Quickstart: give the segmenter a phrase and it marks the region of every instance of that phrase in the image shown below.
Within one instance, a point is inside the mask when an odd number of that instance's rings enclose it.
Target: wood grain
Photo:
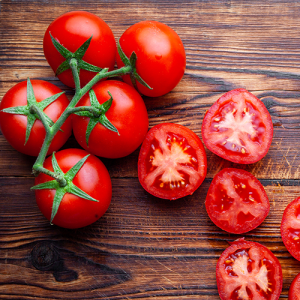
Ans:
[[[178,86],[169,94],[158,98],[144,98],[148,110],[150,127],[163,122],[173,122],[187,126],[201,136],[201,125],[205,112],[224,92],[236,88],[245,88],[261,99],[269,110],[274,124],[274,138],[268,155],[255,164],[242,166],[228,162],[207,151],[208,163],[208,174],[203,184],[193,195],[176,201],[164,201],[147,194],[140,185],[137,178],[137,164],[138,150],[125,158],[114,160],[102,159],[111,174],[113,185],[113,196],[110,208],[100,220],[88,227],[76,230],[67,230],[49,224],[39,211],[31,188],[34,180],[31,169],[35,159],[14,151],[0,133],[0,299],[147,299],[219,299],[215,276],[215,268],[218,258],[231,241],[241,237],[223,232],[211,222],[204,208],[205,197],[211,181],[215,174],[224,167],[242,168],[254,174],[263,184],[268,194],[271,205],[270,213],[261,226],[245,235],[246,239],[262,243],[276,255],[282,264],[284,279],[281,299],[287,298],[289,286],[295,275],[300,272],[300,264],[285,249],[280,236],[280,224],[283,211],[287,204],[300,195],[300,138],[299,134],[300,120],[300,54],[300,1],[284,0],[249,1],[235,0],[142,1],[42,0],[1,0],[0,5],[0,98],[12,86],[28,77],[50,81],[64,90],[70,99],[74,92],[58,81],[44,58],[42,43],[44,33],[50,22],[63,13],[73,10],[87,10],[103,18],[111,28],[117,40],[131,24],[147,19],[161,21],[172,27],[181,37],[186,49],[187,67],[184,77]],[[73,136],[63,148],[79,147]]]

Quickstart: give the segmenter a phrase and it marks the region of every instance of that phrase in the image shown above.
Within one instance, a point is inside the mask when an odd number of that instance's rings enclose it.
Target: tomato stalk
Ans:
[[[73,113],[77,112],[88,111],[92,113],[96,116],[99,114],[99,111],[92,107],[75,107],[82,97],[98,82],[103,79],[117,76],[121,76],[129,73],[132,71],[132,67],[128,65],[123,67],[119,69],[108,72],[108,69],[103,69],[92,79],[82,88],[80,88],[79,72],[76,59],[70,59],[70,66],[72,70],[73,75],[75,84],[75,94],[72,99],[68,106],[57,121],[50,127],[44,117],[42,112],[37,109],[32,105],[32,109],[36,112],[43,124],[45,128],[46,132],[46,136],[43,145],[39,154],[33,166],[33,174],[36,176],[41,172],[46,174],[54,178],[62,187],[66,185],[65,179],[60,176],[60,175],[45,168],[43,166],[49,148],[53,138],[60,129],[63,124],[69,116]]]

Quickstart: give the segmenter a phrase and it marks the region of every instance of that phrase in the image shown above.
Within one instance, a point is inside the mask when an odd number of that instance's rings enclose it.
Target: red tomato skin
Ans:
[[[119,134],[106,128],[101,124],[97,124],[92,131],[87,146],[86,141],[86,130],[90,119],[87,117],[83,117],[76,115],[72,115],[73,132],[78,143],[85,149],[91,153],[98,156],[108,158],[119,158],[129,155],[139,147],[143,141],[147,133],[149,124],[147,110],[143,100],[137,91],[126,83],[114,80],[108,80],[96,84],[93,89],[100,104],[102,104],[110,98],[108,91],[112,94],[113,100],[111,106],[105,115],[108,119],[118,130]],[[80,101],[77,106],[90,106],[89,96],[86,94]]]
[[[298,238],[300,234],[300,227],[299,225],[299,229],[294,229],[292,233],[291,228],[292,230],[290,223],[291,222],[293,218],[297,220],[299,220],[300,216],[300,197],[298,197],[288,204],[284,211],[281,224],[281,236],[284,244],[287,249],[292,256],[296,259],[300,261],[300,239],[298,239]]]
[[[175,200],[193,194],[195,190],[199,188],[205,178],[207,171],[207,162],[206,157],[205,150],[201,141],[199,137],[192,131],[186,127],[178,124],[170,123],[161,123],[151,128],[146,137],[141,147],[138,160],[138,175],[139,181],[143,188],[152,195],[162,199]],[[198,160],[198,167],[196,171],[198,174],[198,178],[196,182],[192,184],[189,184],[186,188],[182,189],[175,189],[172,191],[167,191],[154,184],[150,186],[146,183],[146,178],[148,174],[147,167],[147,163],[149,160],[149,152],[150,150],[156,135],[161,133],[159,132],[170,132],[176,135],[184,137],[195,152]]]
[[[256,162],[263,158],[267,153],[271,145],[273,134],[273,125],[271,117],[267,109],[262,101],[246,90],[241,88],[229,91],[219,98],[210,108],[206,113],[203,120],[202,127],[202,135],[203,141],[206,147],[215,154],[225,159],[235,163],[246,164],[251,164]],[[262,141],[258,142],[257,141],[253,142],[256,151],[253,151],[253,153],[246,153],[246,154],[234,152],[234,151],[226,149],[227,145],[223,146],[218,145],[214,144],[213,140],[214,141],[212,133],[213,123],[217,114],[221,112],[222,106],[224,106],[231,101],[233,97],[237,98],[243,98],[247,100],[247,103],[252,103],[255,108],[257,108],[260,120],[264,125],[264,132],[261,136]]]
[[[299,300],[300,290],[300,272],[294,279],[290,287],[288,295],[288,300]]]
[[[22,153],[33,156],[38,156],[45,137],[45,130],[41,120],[36,120],[33,126],[27,143],[24,145],[26,136],[27,116],[6,113],[0,111],[0,128],[5,138],[13,148]],[[4,96],[0,104],[0,110],[10,107],[21,106],[27,105],[27,82],[23,81],[12,87]],[[62,92],[58,87],[48,82],[40,80],[31,80],[36,100],[39,102],[55,94]],[[71,118],[68,118],[61,127],[62,131],[58,131],[51,143],[48,153],[49,154],[61,148],[70,136],[72,131]],[[60,116],[69,104],[69,100],[64,93],[56,100],[43,110],[50,118],[53,122],[57,121]]]
[[[268,197],[262,185],[256,177],[250,173],[244,170],[232,168],[225,168],[218,173],[213,179],[208,191],[205,203],[206,209],[209,216],[213,223],[220,228],[230,233],[239,234],[252,230],[261,224],[268,215],[270,208]],[[219,211],[221,205],[227,206],[226,203],[222,204],[221,199],[215,199],[216,194],[222,197],[220,189],[220,185],[224,184],[224,187],[228,186],[228,180],[229,178],[238,185],[243,182],[244,187],[236,186],[234,192],[238,194],[242,199],[241,202],[247,200],[243,198],[249,197],[249,191],[254,198],[255,199],[259,197],[259,201],[257,201],[257,207],[259,211],[259,215],[252,219],[247,220],[246,216],[239,218],[239,222],[233,226],[221,221],[220,216],[225,212],[226,214],[226,206],[224,210],[220,212]],[[231,218],[238,217],[238,213],[236,210],[236,215],[232,215]],[[249,200],[249,204],[255,204]],[[225,191],[226,196],[229,194]]]
[[[116,48],[116,44],[113,33],[108,25],[99,17],[91,13],[83,11],[71,11],[60,16],[51,23],[45,32],[43,44],[44,54],[53,71],[56,72],[57,68],[66,60],[57,50],[53,44],[49,33],[61,44],[70,51],[74,53],[82,44],[92,36],[93,36],[90,44],[86,52],[83,57],[84,61],[100,68],[109,68],[109,70],[113,70],[115,62]],[[61,82],[70,87],[74,87],[75,86],[71,69],[69,69],[57,76]],[[88,83],[88,82],[98,73],[80,69],[80,82],[82,87]]]
[[[136,69],[141,78],[153,89],[151,90],[137,82],[137,87],[139,92],[144,95],[152,97],[157,97],[166,94],[175,88],[180,81],[184,74],[186,65],[186,57],[184,47],[182,41],[175,31],[165,24],[155,21],[142,21],[131,26],[124,32],[119,41],[123,52],[129,58],[134,51],[137,56]],[[124,65],[117,52],[117,63],[118,69]],[[132,83],[129,75],[123,76],[124,81],[131,85]]]
[[[79,228],[89,225],[98,220],[107,210],[110,204],[112,193],[111,179],[107,170],[103,163],[97,157],[90,155],[72,181],[75,185],[100,202],[90,201],[68,193],[64,195],[57,213],[53,220],[53,224],[66,228],[72,229]],[[80,149],[66,149],[60,151],[55,154],[58,164],[63,172],[65,173],[77,163],[81,159],[90,153]],[[35,190],[36,200],[38,207],[45,217],[50,221],[53,201],[55,194],[55,190],[44,189],[46,190]],[[40,173],[35,180],[35,185],[45,182],[53,180],[50,176]],[[51,160],[53,158],[49,157],[45,160],[44,167],[47,169],[53,171]]]
[[[267,299],[270,300],[275,300],[279,299],[282,290],[283,278],[282,273],[282,269],[280,263],[276,257],[269,249],[262,245],[256,242],[247,241],[243,238],[239,238],[239,239],[233,242],[221,255],[217,263],[216,270],[216,274],[217,284],[219,295],[222,300],[228,300],[232,299],[231,296],[224,292],[226,289],[226,284],[227,286],[226,280],[223,279],[225,273],[224,266],[226,258],[232,254],[237,252],[240,249],[248,249],[252,247],[257,248],[260,253],[264,253],[265,257],[273,263],[273,270],[276,274],[273,274],[272,283],[273,283],[272,288],[272,294]],[[266,299],[267,298],[264,297],[260,299]]]

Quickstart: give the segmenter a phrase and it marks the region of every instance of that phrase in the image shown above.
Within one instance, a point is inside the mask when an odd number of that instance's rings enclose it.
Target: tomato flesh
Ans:
[[[140,151],[139,160],[139,179],[143,187],[150,193],[161,198],[173,200],[193,193],[198,188],[205,178],[206,172],[206,158],[203,146],[199,138],[191,131],[187,128],[178,124],[164,123],[153,127],[148,133]]]
[[[217,100],[205,115],[202,126],[202,133],[204,142],[208,149],[214,153],[224,158],[233,162],[246,164],[256,162],[266,155],[271,144],[273,133],[273,124],[269,112],[261,101],[253,95],[244,89],[236,89],[227,93]]]
[[[288,300],[299,300],[300,294],[300,272],[294,279],[290,287],[288,296]]]
[[[248,242],[243,239],[239,239],[224,251],[218,261],[216,270],[219,295],[222,300],[238,300],[267,299],[274,300],[279,298],[282,287],[282,272],[280,264],[277,258],[272,253],[272,252],[260,244],[253,242]]]
[[[210,218],[218,227],[231,233],[245,233],[255,228],[263,222],[269,212],[270,206],[266,192],[260,182],[250,173],[243,170],[232,168],[225,168],[215,176],[211,184],[205,201],[206,209]]]
[[[290,203],[286,208],[283,214],[281,225],[281,233],[282,239],[287,249],[291,255],[295,258],[300,261],[300,196]]]

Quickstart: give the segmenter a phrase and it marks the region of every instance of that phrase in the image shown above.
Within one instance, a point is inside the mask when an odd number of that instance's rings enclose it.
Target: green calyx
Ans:
[[[23,106],[19,106],[6,108],[1,111],[6,113],[23,115],[27,116],[27,122],[25,142],[24,144],[26,144],[30,136],[31,131],[35,121],[37,118],[43,122],[44,126],[51,127],[54,123],[43,111],[45,108],[61,96],[64,92],[59,93],[47,98],[40,102],[37,102],[30,79],[28,77],[27,82],[27,105]]]
[[[32,187],[31,189],[36,190],[48,189],[52,189],[56,190],[55,196],[53,202],[50,222],[52,223],[53,220],[58,211],[59,207],[64,196],[67,193],[73,194],[81,198],[96,202],[100,202],[83,191],[75,185],[74,185],[72,181],[83,165],[89,156],[89,154],[83,158],[72,167],[67,173],[63,173],[57,162],[54,152],[52,155],[52,165],[54,172],[57,175],[55,180],[45,182]]]
[[[93,90],[90,90],[89,93],[90,100],[92,109],[90,110],[81,111],[75,112],[75,114],[80,116],[89,117],[90,119],[87,127],[86,134],[86,144],[88,145],[89,138],[91,133],[95,126],[99,123],[101,124],[108,129],[119,134],[117,129],[108,119],[104,114],[108,111],[112,104],[113,98],[110,92],[108,91],[110,98],[102,104],[99,103]],[[80,107],[76,108],[80,110]],[[84,106],[83,109],[85,108]]]
[[[132,52],[130,58],[127,57],[123,51],[120,45],[119,41],[118,40],[117,48],[119,55],[121,59],[125,66],[130,66],[131,68],[130,76],[132,83],[133,84],[135,88],[137,88],[136,81],[137,81],[144,86],[152,90],[152,89],[140,76],[137,72],[136,67],[137,56],[135,52]]]
[[[93,72],[99,72],[103,69],[101,68],[93,65],[86,62],[82,59],[88,48],[90,44],[92,37],[92,36],[79,47],[74,53],[70,51],[60,44],[50,33],[50,35],[52,42],[54,46],[58,51],[66,60],[57,68],[56,72],[56,76],[69,69],[70,69],[70,62],[71,58],[76,59],[78,72],[79,74],[80,69],[82,69]]]

